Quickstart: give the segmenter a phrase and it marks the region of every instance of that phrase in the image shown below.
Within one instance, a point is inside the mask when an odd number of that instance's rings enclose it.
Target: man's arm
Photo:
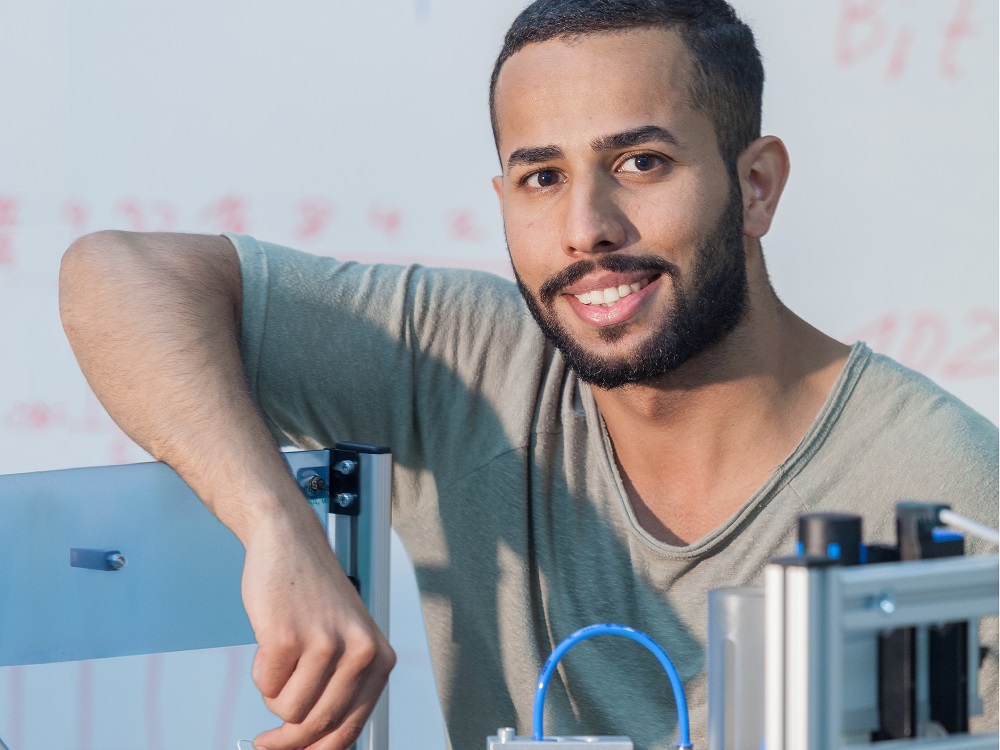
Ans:
[[[216,516],[234,532],[247,550],[242,586],[244,603],[259,645],[252,673],[268,707],[286,723],[258,737],[257,746],[277,750],[342,750],[354,742],[384,686],[396,658],[336,561],[321,527],[292,478],[248,391],[239,352],[241,277],[236,250],[224,236],[100,232],[78,239],[65,253],[60,270],[60,313],[69,341],[94,392],[124,431],[158,460],[171,464]]]

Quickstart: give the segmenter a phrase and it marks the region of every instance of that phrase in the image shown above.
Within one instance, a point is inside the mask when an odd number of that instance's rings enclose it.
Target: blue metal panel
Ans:
[[[254,643],[254,637],[239,596],[244,551],[238,540],[205,507],[174,471],[161,462],[0,476],[0,666],[89,659]],[[328,481],[329,451],[286,453],[292,472],[298,478],[311,476],[310,468]],[[70,565],[72,549],[88,551],[76,554],[76,560],[93,563],[95,551],[120,551],[127,563],[119,569],[92,564],[76,567]],[[309,499],[322,519],[326,519],[326,492],[319,492]]]

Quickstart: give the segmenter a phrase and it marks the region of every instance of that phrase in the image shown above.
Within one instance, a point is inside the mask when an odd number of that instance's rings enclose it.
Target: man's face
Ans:
[[[503,176],[494,181],[501,198],[507,241],[519,287],[540,326],[583,379],[605,389],[658,378],[722,339],[742,318],[746,297],[742,202],[738,181],[731,179],[719,153],[711,120],[689,106],[689,55],[678,34],[658,28],[585,36],[571,43],[558,39],[525,47],[504,64],[495,93]]]

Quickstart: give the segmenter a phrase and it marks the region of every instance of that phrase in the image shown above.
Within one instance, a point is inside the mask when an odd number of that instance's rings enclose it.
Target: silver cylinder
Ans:
[[[760,747],[764,736],[765,699],[764,678],[765,597],[763,588],[736,587],[712,590],[708,595],[708,644],[707,665],[708,687],[708,750],[742,750]]]

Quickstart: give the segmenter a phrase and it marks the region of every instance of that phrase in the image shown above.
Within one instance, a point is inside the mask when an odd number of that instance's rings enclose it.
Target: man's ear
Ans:
[[[499,175],[492,178],[492,183],[496,194],[499,200],[502,202],[503,176]]]
[[[737,166],[743,197],[744,236],[759,239],[768,232],[790,171],[790,160],[783,142],[775,136],[764,136],[753,141],[738,158]]]

